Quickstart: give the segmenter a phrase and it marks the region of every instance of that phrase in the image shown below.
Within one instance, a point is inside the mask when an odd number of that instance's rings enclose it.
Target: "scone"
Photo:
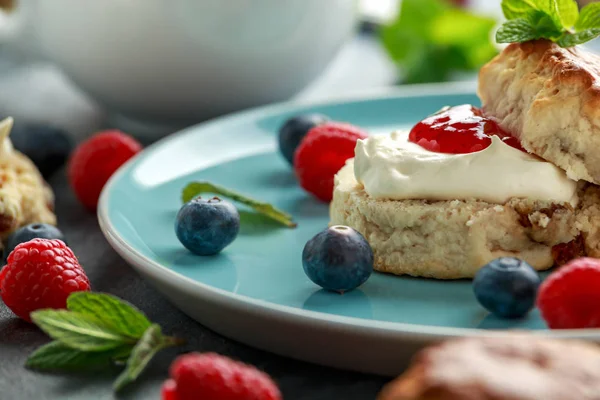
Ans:
[[[402,375],[384,388],[377,400],[596,400],[600,399],[600,350],[595,344],[539,338],[533,335],[516,335],[506,338],[475,338],[454,340],[425,349],[415,357],[411,367]]]
[[[498,121],[501,127],[517,137],[525,149],[564,169],[572,180],[584,180],[600,185],[600,108],[600,56],[575,48],[562,48],[546,39],[529,42],[511,44],[480,71],[478,93],[481,99],[484,112]]]
[[[580,200],[576,207],[564,204],[515,198],[501,205],[478,200],[425,201],[421,200],[382,200],[371,198],[354,177],[354,161],[350,161],[336,176],[333,200],[330,207],[330,223],[350,226],[362,233],[370,244],[374,252],[376,271],[442,279],[472,278],[481,266],[498,257],[505,256],[515,256],[525,260],[538,270],[543,270],[581,255],[600,256],[600,226],[597,222],[600,217],[600,188],[587,184],[581,184],[578,190]]]
[[[56,224],[56,217],[53,211],[54,199],[52,191],[44,180],[34,164],[25,156],[12,148],[12,144],[8,138],[13,123],[11,117],[0,122],[0,239],[4,240],[18,227],[31,223],[39,223]]]

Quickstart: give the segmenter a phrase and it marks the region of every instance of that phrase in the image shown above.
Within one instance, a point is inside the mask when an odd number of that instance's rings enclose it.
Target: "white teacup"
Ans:
[[[113,113],[131,120],[152,124],[183,125],[243,108],[287,99],[302,89],[322,71],[346,39],[351,36],[358,14],[357,0],[37,0],[17,0],[14,10],[7,15],[1,28],[5,38],[58,64],[77,85]]]

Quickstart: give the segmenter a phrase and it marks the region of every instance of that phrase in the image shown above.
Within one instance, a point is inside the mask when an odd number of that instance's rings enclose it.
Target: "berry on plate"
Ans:
[[[319,233],[307,242],[302,253],[302,260],[305,273],[313,282],[325,289],[342,293],[353,289],[363,284],[370,276],[373,270],[374,256],[370,245],[360,233],[352,228],[345,226],[337,225],[329,228]]]
[[[36,238],[51,239],[59,239],[66,243],[66,241],[61,231],[55,226],[42,223],[34,223],[22,227],[15,231],[8,237],[4,251],[4,262],[6,263],[8,256],[14,249],[18,245]]]
[[[31,322],[30,313],[36,310],[46,308],[60,309],[65,308],[68,296],[73,292],[90,291],[90,283],[84,271],[72,251],[60,240],[35,239],[19,244],[8,257],[8,263],[2,270],[0,274],[0,295],[6,306],[22,319]]]
[[[537,301],[537,305],[541,312],[542,316],[550,328],[557,329],[600,328],[600,260],[591,258],[580,258],[569,262],[553,273],[541,284]]]
[[[540,281],[539,274],[528,264],[522,260],[510,257],[503,257],[491,261],[480,269],[475,276],[473,282],[474,294],[481,305],[496,316],[503,318],[519,318],[525,316],[534,306]]]
[[[123,164],[136,154],[142,150],[142,145],[130,136],[117,130],[110,130],[98,133],[77,146],[71,157],[68,167],[68,174],[71,185],[75,193],[82,204],[92,211],[96,209],[98,200],[103,187],[114,172]]]
[[[328,122],[311,129],[302,141],[295,154],[294,163],[295,172],[300,184],[304,189],[324,202],[332,201],[335,174],[344,166],[346,161],[354,156],[354,151],[357,140],[366,138],[367,134],[360,129],[349,124],[334,122]]]
[[[12,129],[11,138],[14,148],[30,158],[40,171],[44,178],[48,178],[61,167],[63,166],[67,159],[73,148],[73,144],[68,134],[61,129],[55,127],[35,124],[24,124],[16,123]]]
[[[305,114],[293,117],[287,120],[282,126],[279,131],[278,140],[279,148],[281,153],[291,166],[293,165],[295,152],[302,140],[311,129],[328,121],[326,116],[319,114]]]
[[[204,256],[217,254],[234,241],[238,234],[240,226],[240,215],[233,204],[217,197],[206,199],[198,197],[183,205],[176,216],[175,231],[179,240],[187,249],[196,254]]]
[[[247,400],[281,400],[282,396],[276,384],[268,375],[252,366],[244,364],[214,353],[190,353],[178,357],[172,364],[170,368],[170,377],[162,386],[162,400],[194,400],[198,399]]]

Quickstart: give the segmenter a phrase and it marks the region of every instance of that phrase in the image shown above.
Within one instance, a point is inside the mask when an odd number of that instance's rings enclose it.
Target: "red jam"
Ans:
[[[481,109],[468,105],[462,105],[444,109],[420,122],[412,128],[408,140],[430,151],[442,153],[457,154],[462,154],[480,151],[488,147],[491,143],[491,136],[496,135],[505,143],[517,149],[524,151],[517,139],[501,129],[496,122],[483,116]]]

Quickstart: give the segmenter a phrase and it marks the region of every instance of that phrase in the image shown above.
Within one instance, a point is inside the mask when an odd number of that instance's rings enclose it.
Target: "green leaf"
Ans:
[[[121,346],[110,350],[102,351],[87,352],[71,348],[59,341],[53,341],[35,350],[27,359],[25,366],[29,368],[43,370],[69,370],[74,371],[84,369],[103,367],[107,367],[116,359],[129,356],[132,346]]]
[[[579,15],[579,10],[576,1],[572,0],[551,0],[553,11],[558,17],[562,27],[569,29],[573,27],[578,19]]]
[[[118,333],[114,331],[112,327],[92,316],[65,310],[45,309],[47,310],[39,310],[31,313],[32,321],[52,338],[59,341],[72,348],[85,351],[99,351],[116,348],[125,344],[134,344],[136,340]]]
[[[575,24],[575,31],[581,31],[594,28],[600,28],[600,3],[590,3],[583,8],[580,13],[579,18]]]
[[[415,83],[434,82],[448,80],[455,71],[467,71],[476,69],[496,55],[497,51],[490,40],[494,24],[492,19],[452,7],[447,0],[403,0],[397,18],[391,23],[381,28],[381,41],[392,60],[396,62],[402,73],[404,83]]]
[[[95,317],[102,322],[110,326],[114,332],[137,339],[141,337],[151,324],[147,317],[139,310],[132,305],[111,295],[102,293],[82,292],[75,292],[70,295],[67,301],[67,309],[86,315]]]
[[[213,184],[209,182],[198,182],[190,182],[182,191],[182,201],[185,203],[193,199],[202,194],[209,193],[223,196],[240,203],[248,206],[257,212],[282,224],[288,227],[296,227],[296,223],[293,223],[292,216],[276,208],[272,205],[268,203],[262,202],[225,188],[221,186]]]
[[[513,20],[510,20],[506,22],[500,27],[496,33],[496,41],[499,43],[508,43],[523,42],[535,39],[539,37],[539,35],[535,28],[531,26],[530,22],[524,19],[517,19]]]
[[[529,16],[539,9],[535,1],[531,0],[502,0],[501,5],[502,10],[504,15],[508,20],[519,19],[529,19]]]
[[[153,357],[158,352],[162,349],[177,344],[176,340],[162,335],[160,326],[156,324],[152,324],[146,331],[135,347],[134,347],[128,360],[124,371],[118,377],[113,386],[115,391],[120,391],[123,387],[132,382],[140,375]]]
[[[600,28],[591,28],[579,32],[573,33],[566,33],[562,36],[560,38],[557,43],[562,47],[570,47],[587,42],[599,36],[600,36]]]
[[[474,15],[458,9],[453,9],[435,18],[433,21],[429,35],[434,43],[445,45],[451,45],[463,43],[468,43],[479,42],[482,37],[489,37],[490,32],[496,26],[496,21],[492,18],[482,17]],[[488,44],[489,40],[484,42]],[[456,28],[460,25],[460,29]]]

